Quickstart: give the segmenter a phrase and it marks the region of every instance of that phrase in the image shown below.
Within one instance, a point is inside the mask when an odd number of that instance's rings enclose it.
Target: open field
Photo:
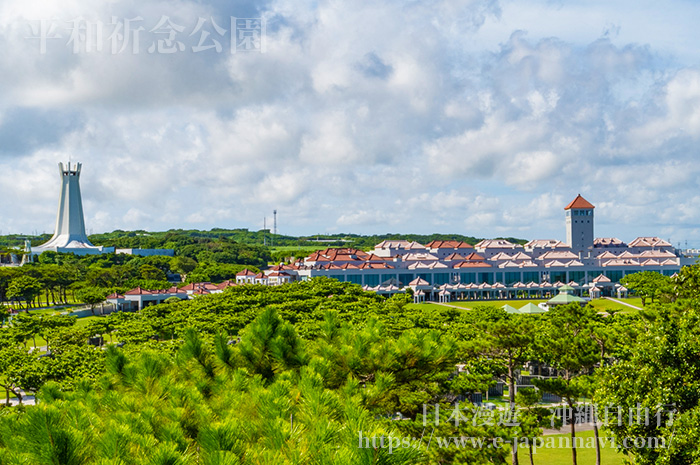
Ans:
[[[544,435],[545,445],[553,445],[557,447],[543,447],[538,449],[534,455],[534,463],[545,465],[568,465],[572,463],[571,451],[570,447],[566,447],[569,434]],[[579,465],[591,465],[595,464],[595,448],[587,446],[593,444],[593,431],[583,431],[575,435],[582,438],[586,447],[577,449],[577,461]],[[624,455],[611,447],[607,440],[605,443],[601,442],[601,465],[618,465],[623,463]],[[529,456],[527,448],[519,448],[518,455],[520,463],[529,463]],[[600,434],[602,439],[606,436],[605,432],[601,430]],[[560,447],[560,437],[562,442]]]
[[[406,306],[413,308],[428,309],[445,310],[446,308],[445,306],[440,304],[429,302],[427,303],[423,303],[417,304],[411,303]]]
[[[35,303],[38,307],[46,307],[58,305],[48,299],[45,293],[41,293],[41,294],[37,296]],[[67,296],[68,304],[80,304],[75,298],[72,292],[68,292]],[[20,309],[16,303],[10,302],[3,302],[7,307]]]
[[[88,325],[90,322],[98,320],[105,317],[101,316],[87,316],[89,317],[78,318],[76,322],[76,326],[79,327]]]
[[[516,308],[520,308],[529,303],[538,304],[547,300],[545,299],[520,299],[516,300],[481,300],[459,301],[455,301],[448,303],[451,305],[468,308],[472,308],[478,306],[491,306],[499,308],[507,304]]]
[[[626,312],[633,312],[638,311],[633,308],[623,305],[611,300],[605,299],[596,299],[591,301],[591,305],[598,311],[616,310],[620,310]],[[621,301],[627,303],[636,307],[642,308],[641,299],[637,298],[629,298],[625,299],[618,299]]]
[[[287,251],[301,251],[308,252],[309,254],[314,252],[318,250],[323,250],[327,248],[327,246],[323,244],[319,244],[312,246],[275,246],[271,248],[271,252],[273,253]]]
[[[518,309],[529,303],[538,304],[546,301],[546,299],[518,299],[516,300],[482,300],[454,301],[447,303],[447,305],[469,309],[479,306],[491,306],[499,308],[507,304]],[[633,312],[637,310],[608,299],[593,299],[590,304],[598,311],[601,312],[613,309],[620,310],[626,312]],[[637,307],[642,307],[640,298],[634,298],[618,299]],[[425,308],[436,308],[440,307],[444,308],[444,306],[433,302],[428,302],[419,304],[409,304]]]

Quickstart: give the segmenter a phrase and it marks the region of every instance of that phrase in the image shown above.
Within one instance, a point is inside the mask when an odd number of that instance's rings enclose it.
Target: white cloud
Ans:
[[[700,135],[700,78],[695,47],[699,34],[689,20],[698,7],[680,2],[647,5],[648,16],[629,1],[617,6],[603,1],[583,6],[534,0],[524,2],[484,0],[408,2],[293,2],[289,0],[225,5],[209,1],[150,2],[72,0],[67,3],[9,0],[0,4],[0,171],[0,230],[51,230],[54,219],[57,187],[56,162],[70,158],[84,162],[82,182],[88,226],[96,230],[181,227],[183,222],[203,227],[262,227],[262,217],[279,207],[288,234],[338,230],[354,232],[459,232],[475,235],[520,235],[563,238],[561,208],[579,192],[597,205],[601,232],[618,226],[621,238],[657,228],[680,240],[697,230],[700,214],[692,200],[698,187],[697,140]],[[38,42],[26,38],[28,19],[85,17],[106,19],[141,15],[151,28],[163,14],[191,29],[199,17],[214,18],[224,25],[228,17],[259,15],[267,19],[266,53],[186,53],[166,55],[142,54],[74,53],[63,41],[52,41],[45,56],[38,53]],[[145,31],[144,41],[155,39]]]

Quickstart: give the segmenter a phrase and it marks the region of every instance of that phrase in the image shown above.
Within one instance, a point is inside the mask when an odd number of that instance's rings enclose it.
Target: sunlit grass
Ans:
[[[544,436],[545,445],[554,445],[557,447],[546,447],[538,448],[534,456],[534,463],[545,465],[570,465],[572,462],[571,447],[566,447],[567,442],[565,438],[570,434],[557,434],[553,435]],[[606,465],[615,465],[622,464],[625,456],[609,446],[609,440],[603,443],[606,447],[601,446],[601,464]],[[579,465],[590,465],[595,464],[596,454],[594,447],[577,448],[577,461]],[[586,446],[590,445],[593,441],[594,431],[584,431],[582,432],[577,432],[576,436],[582,438]],[[529,454],[527,448],[519,447],[518,452],[519,462],[522,464],[529,464]],[[602,430],[600,433],[601,438],[608,437]],[[559,447],[560,443],[560,438],[562,438],[562,447]]]

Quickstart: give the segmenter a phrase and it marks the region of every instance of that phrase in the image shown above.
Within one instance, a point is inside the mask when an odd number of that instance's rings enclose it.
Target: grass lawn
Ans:
[[[449,303],[452,305],[469,308],[473,308],[477,306],[492,306],[500,308],[507,304],[518,309],[529,303],[536,305],[547,300],[548,299],[518,299],[516,300],[482,300],[460,301],[454,301]]]
[[[638,311],[630,307],[623,305],[611,300],[600,298],[602,299],[595,299],[591,301],[591,305],[598,311],[616,310],[620,310],[626,312],[633,312]],[[629,304],[637,307],[642,308],[641,299],[637,298],[630,298],[626,299],[618,299]]]
[[[61,306],[61,304],[57,304],[49,300],[47,300],[46,295],[42,293],[42,294],[37,297],[35,304],[40,307],[50,307]],[[67,297],[68,305],[73,305],[80,304],[70,292]],[[5,302],[5,305],[10,308],[21,310],[24,310],[24,308],[20,309],[19,305],[13,304],[8,303],[10,302]],[[32,311],[32,309],[29,310]]]
[[[63,312],[68,311],[70,307],[62,307],[60,308],[51,308],[33,309],[29,309],[29,313],[35,315],[50,315],[59,314]],[[27,311],[25,310],[27,309],[19,311],[22,312]]]
[[[311,246],[275,246],[271,248],[271,252],[273,253],[285,251],[302,251],[307,252],[310,254],[316,251],[321,250],[325,250],[329,246],[322,244]]]
[[[413,303],[407,304],[407,307],[422,309],[429,309],[444,310],[447,308],[443,305],[440,305],[435,303],[427,302],[429,303],[425,303],[415,304]]]
[[[87,326],[90,322],[98,320],[105,317],[101,316],[87,316],[89,317],[78,318],[76,322],[76,327]]]
[[[638,307],[643,308],[642,301],[642,299],[638,297],[631,297],[623,299],[619,299],[630,304]]]
[[[518,300],[481,300],[459,301],[452,301],[447,303],[447,305],[469,309],[478,306],[493,306],[499,308],[506,304],[508,304],[516,308],[520,308],[530,302],[536,305],[547,300],[543,299],[520,299]],[[427,303],[415,304],[409,304],[421,307],[431,306],[444,308],[444,305],[439,305],[432,302],[425,302]]]
[[[480,300],[458,301],[452,301],[446,304],[457,307],[472,308],[479,306],[491,306],[499,308],[507,304],[517,309],[522,307],[529,303],[537,304],[548,301],[545,299],[519,299],[517,300]],[[611,309],[618,309],[625,312],[635,312],[636,310],[632,308],[607,299],[593,299],[590,304],[599,312]],[[618,299],[634,306],[642,307],[640,298],[628,298],[626,299]],[[409,304],[411,305],[426,308],[445,307],[432,302],[418,304]]]
[[[557,447],[544,447],[537,449],[534,455],[534,463],[545,465],[568,465],[572,463],[571,450],[567,445],[566,439],[570,434],[559,434],[544,436],[545,445],[551,445]],[[586,447],[593,443],[593,431],[587,431],[583,432],[577,432],[575,436],[583,438],[585,448],[577,448],[577,462],[581,465],[595,464],[595,447]],[[611,448],[609,443],[605,443],[601,442],[601,465],[617,465],[623,463],[624,455]],[[518,455],[520,463],[529,464],[529,454],[527,448],[519,448]],[[601,431],[601,441],[606,435],[605,432]],[[559,447],[561,437],[562,443],[563,447]]]

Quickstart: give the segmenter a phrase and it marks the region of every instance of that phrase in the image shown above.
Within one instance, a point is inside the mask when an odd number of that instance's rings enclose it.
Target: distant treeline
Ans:
[[[481,238],[456,234],[406,234],[390,233],[378,235],[340,234],[303,236],[272,235],[269,230],[251,231],[244,229],[223,229],[215,228],[208,231],[175,229],[159,232],[151,232],[143,230],[129,231],[117,230],[107,233],[89,235],[92,244],[120,248],[142,248],[146,249],[161,248],[174,249],[176,254],[193,257],[201,251],[204,244],[236,243],[251,246],[298,247],[303,248],[316,247],[320,249],[328,247],[348,247],[369,250],[382,240],[403,240],[416,241],[423,244],[436,240],[458,240],[473,245],[479,242]],[[51,235],[45,234],[37,236],[10,235],[0,236],[0,252],[9,248],[23,247],[25,240],[30,240],[33,246],[37,246],[47,241]],[[510,237],[502,238],[518,244],[524,244],[526,240]]]

